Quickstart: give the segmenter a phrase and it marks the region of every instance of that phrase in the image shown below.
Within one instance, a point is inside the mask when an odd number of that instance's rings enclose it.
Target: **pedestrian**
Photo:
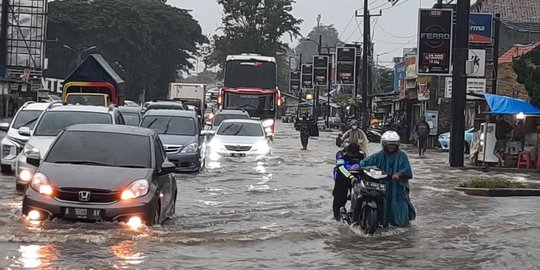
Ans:
[[[415,128],[415,131],[417,135],[418,139],[418,146],[419,152],[418,150],[419,157],[425,156],[425,152],[427,148],[427,141],[430,131],[430,127],[426,120],[425,116],[422,116],[420,120],[417,124]]]
[[[307,150],[307,147],[310,135],[310,124],[306,116],[303,116],[301,121],[300,124],[300,135],[302,147],[302,150]]]
[[[499,166],[504,167],[506,166],[506,163],[504,157],[506,150],[506,142],[508,138],[508,133],[513,130],[513,126],[505,120],[502,115],[498,115],[497,118],[495,132],[496,142],[494,150],[494,154],[498,159]]]
[[[388,181],[384,205],[384,211],[385,217],[382,223],[386,228],[389,224],[400,227],[405,227],[409,225],[411,220],[415,220],[416,213],[409,197],[410,190],[409,181],[413,176],[412,170],[407,155],[399,149],[400,143],[400,137],[395,131],[386,131],[381,138],[382,150],[379,152],[368,157],[359,163],[361,167],[375,166],[385,172],[391,175],[391,180]]]

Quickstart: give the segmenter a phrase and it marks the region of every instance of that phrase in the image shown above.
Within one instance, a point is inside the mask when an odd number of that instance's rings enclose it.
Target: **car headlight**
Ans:
[[[23,149],[23,154],[27,157],[31,155],[40,155],[40,150],[32,145],[28,143],[27,143]]]
[[[263,127],[267,128],[265,127],[272,127],[270,126],[274,125],[274,120],[272,119],[269,119],[262,121],[261,125],[262,123]]]
[[[260,153],[266,153],[270,151],[270,148],[267,142],[259,142],[255,144],[253,148],[254,150]]]
[[[149,182],[145,179],[140,179],[142,180],[137,180],[132,183],[122,192],[121,197],[122,200],[128,200],[138,198],[144,196],[148,193],[149,189]]]
[[[197,152],[198,148],[198,143],[194,143],[190,144],[183,148],[184,149],[180,152],[183,153],[192,153]]]
[[[35,174],[31,182],[31,187],[38,192],[45,195],[51,196],[53,193],[53,189],[51,185],[49,183],[47,176],[42,173],[38,173],[36,174]]]

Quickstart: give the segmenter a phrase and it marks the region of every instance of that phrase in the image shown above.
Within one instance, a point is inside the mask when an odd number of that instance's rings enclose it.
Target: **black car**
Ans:
[[[71,126],[60,133],[41,163],[39,155],[27,157],[28,163],[40,166],[24,193],[22,212],[27,218],[34,221],[55,218],[92,221],[128,221],[128,223],[139,223],[143,221],[148,225],[161,223],[168,217],[174,214],[177,189],[174,173],[175,166],[166,159],[165,152],[158,135],[154,130],[128,126],[97,124]]]

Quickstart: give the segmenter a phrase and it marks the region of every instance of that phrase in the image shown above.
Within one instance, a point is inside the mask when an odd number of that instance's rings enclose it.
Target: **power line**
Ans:
[[[417,37],[417,34],[416,34],[409,36],[403,37],[405,36],[398,36],[393,34],[386,30],[379,24],[377,24],[378,28],[388,35],[394,37],[394,38],[405,39],[409,39],[415,37]]]
[[[378,6],[370,9],[370,11],[372,11],[382,7],[390,3],[391,2],[385,2],[385,3]]]
[[[395,5],[390,7],[384,8],[381,10],[387,10],[393,8],[398,7],[408,2],[410,0],[405,0]]]
[[[340,40],[343,35],[347,30],[355,17],[355,15],[353,14],[347,25],[341,34],[339,35],[338,40]]]
[[[411,39],[409,42],[408,42],[402,46],[396,47],[398,48],[385,52],[384,52],[378,55],[386,54],[389,54],[394,52],[405,47],[406,46],[410,44],[416,40],[416,38]]]

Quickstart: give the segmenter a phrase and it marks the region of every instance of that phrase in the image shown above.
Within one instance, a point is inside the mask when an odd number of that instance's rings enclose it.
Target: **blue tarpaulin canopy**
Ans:
[[[485,98],[491,110],[491,114],[515,115],[521,113],[525,115],[540,115],[540,108],[537,107],[528,102],[518,99],[509,97],[490,94],[485,94]]]

